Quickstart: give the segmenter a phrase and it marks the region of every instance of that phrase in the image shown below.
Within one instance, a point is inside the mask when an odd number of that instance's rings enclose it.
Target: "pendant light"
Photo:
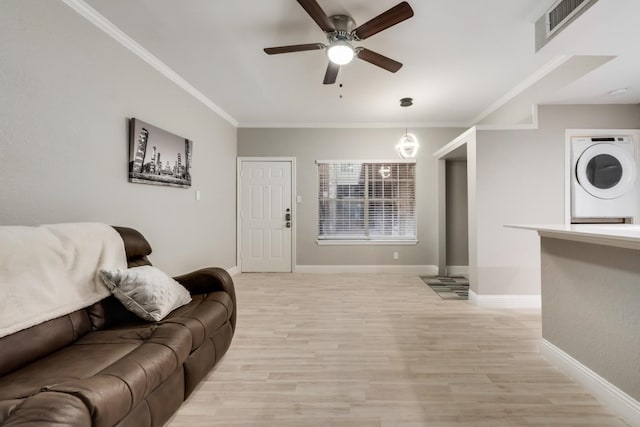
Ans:
[[[405,108],[405,132],[396,145],[395,148],[401,158],[405,159],[414,158],[416,157],[419,145],[416,136],[408,132],[407,127],[407,112],[406,108],[413,105],[413,98],[402,98],[400,101],[400,106]]]

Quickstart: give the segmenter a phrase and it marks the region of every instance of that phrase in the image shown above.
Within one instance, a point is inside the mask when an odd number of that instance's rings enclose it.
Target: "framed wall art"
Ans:
[[[131,118],[129,126],[129,182],[160,185],[174,187],[187,188],[191,187],[192,141],[183,137],[178,136],[136,118]]]

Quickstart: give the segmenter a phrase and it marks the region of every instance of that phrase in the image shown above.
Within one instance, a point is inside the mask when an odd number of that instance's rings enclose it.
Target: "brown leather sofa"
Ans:
[[[35,326],[0,339],[0,425],[7,426],[159,426],[165,424],[203,378],[221,358],[229,347],[235,329],[236,317],[236,303],[233,281],[226,271],[218,268],[206,268],[175,278],[192,293],[192,300],[188,305],[178,308],[162,321],[155,323],[146,322],[131,314],[112,296],[86,308]],[[129,267],[151,264],[147,258],[151,251],[149,244],[140,233],[130,228],[114,227],[123,239]]]

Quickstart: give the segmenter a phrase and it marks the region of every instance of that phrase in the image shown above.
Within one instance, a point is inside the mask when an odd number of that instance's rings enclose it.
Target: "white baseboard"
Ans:
[[[448,276],[464,276],[468,278],[469,272],[469,267],[467,266],[446,266],[446,271]]]
[[[562,350],[543,338],[540,339],[540,352],[542,356],[569,376],[580,383],[594,395],[613,412],[626,420],[631,426],[640,426],[640,403],[623,391]]]
[[[434,265],[297,265],[295,269],[295,273],[382,273],[407,273],[429,275],[437,275],[439,269]]]
[[[240,274],[240,270],[238,266],[234,266],[227,269],[226,270],[229,274],[230,276],[234,276]]]
[[[479,307],[491,308],[518,309],[532,308],[533,309],[541,307],[541,295],[488,295],[476,294],[473,290],[469,290],[469,302]]]
[[[473,290],[469,289],[468,296],[468,301],[473,305],[478,306],[478,300],[477,295]]]

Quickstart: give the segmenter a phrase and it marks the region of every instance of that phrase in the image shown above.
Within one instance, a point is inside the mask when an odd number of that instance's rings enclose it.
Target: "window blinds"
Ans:
[[[370,162],[356,161],[322,162],[318,161],[318,193],[319,209],[318,238],[322,240],[417,240],[415,189],[415,162]]]

